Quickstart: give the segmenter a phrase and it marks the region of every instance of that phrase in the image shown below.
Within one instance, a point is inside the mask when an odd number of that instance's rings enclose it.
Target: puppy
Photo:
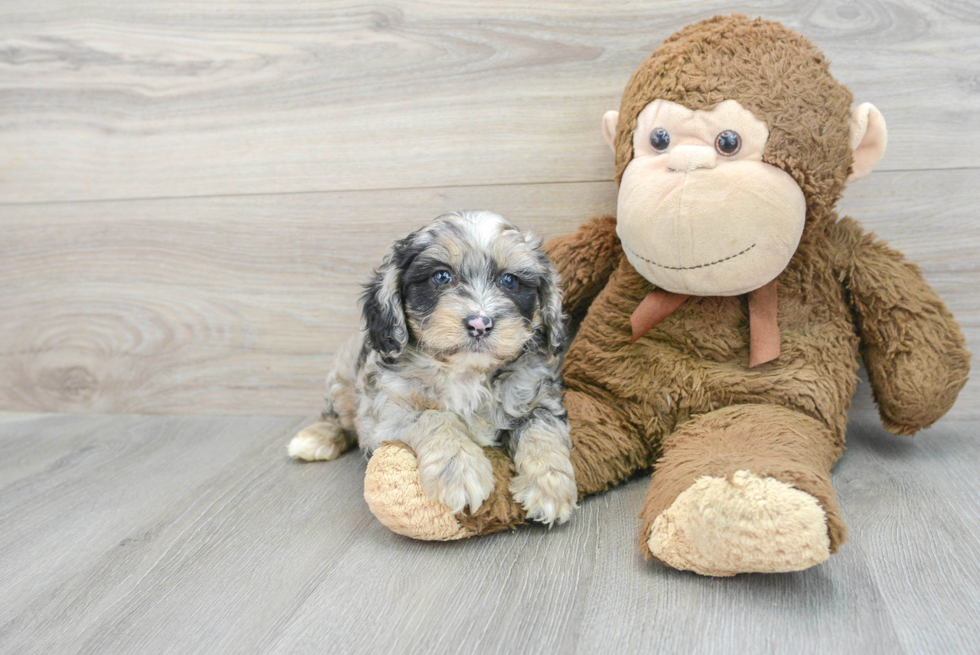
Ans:
[[[564,331],[560,286],[537,236],[522,233],[505,218],[483,210],[447,213],[395,243],[363,294],[363,328],[341,351],[327,379],[327,406],[320,421],[298,433],[287,447],[291,457],[308,461],[334,459],[358,442],[368,455],[384,441],[395,440],[410,445],[418,457],[421,482],[426,494],[458,513],[468,506],[474,513],[495,487],[492,468],[481,447],[507,443],[516,470],[509,490],[532,519],[549,524],[565,522],[576,507],[577,493],[570,457],[569,425],[562,401],[561,371]]]

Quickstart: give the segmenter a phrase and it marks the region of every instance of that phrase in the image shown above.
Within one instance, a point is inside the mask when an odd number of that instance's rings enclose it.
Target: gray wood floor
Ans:
[[[980,611],[980,487],[976,473],[980,452],[975,423],[946,420],[911,441],[886,434],[872,412],[853,411],[847,451],[833,476],[852,540],[824,565],[798,574],[709,579],[644,562],[636,549],[637,513],[647,481],[641,479],[586,502],[571,523],[548,531],[538,526],[462,543],[426,544],[395,536],[373,519],[361,497],[364,460],[354,453],[330,464],[302,465],[286,459],[283,444],[305,419],[246,417],[0,415],[0,653],[476,652],[525,653],[663,652],[668,653],[974,653],[980,651],[975,619]]]

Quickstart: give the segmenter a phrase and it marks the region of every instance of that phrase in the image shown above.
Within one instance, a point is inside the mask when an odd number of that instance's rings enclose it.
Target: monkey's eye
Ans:
[[[732,156],[740,150],[742,143],[741,137],[735,132],[731,130],[725,130],[718,134],[715,141],[716,150],[721,154],[725,156]]]
[[[518,283],[516,277],[509,273],[502,276],[499,281],[500,286],[506,289],[511,290],[515,289]]]
[[[668,131],[662,127],[658,127],[653,129],[650,135],[650,141],[653,148],[658,151],[661,152],[665,151],[668,147],[670,143],[670,137]]]
[[[453,278],[452,274],[445,270],[440,270],[433,275],[432,280],[435,286],[444,286],[453,282]]]

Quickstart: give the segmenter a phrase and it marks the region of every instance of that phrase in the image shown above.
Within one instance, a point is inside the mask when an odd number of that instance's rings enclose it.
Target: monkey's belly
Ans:
[[[629,317],[642,295],[628,289],[605,289],[590,309],[567,355],[564,373],[566,387],[652,407],[656,412],[683,419],[685,414],[698,414],[732,404],[767,403],[790,407],[817,418],[836,431],[843,429],[847,409],[856,384],[858,344],[850,323],[823,321],[798,310],[796,298],[783,299],[788,319],[781,322],[781,355],[776,361],[749,369],[747,301],[741,297],[692,298],[632,346]]]

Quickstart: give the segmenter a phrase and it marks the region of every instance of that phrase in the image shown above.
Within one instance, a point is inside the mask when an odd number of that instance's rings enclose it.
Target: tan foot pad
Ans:
[[[416,456],[409,446],[400,443],[388,442],[375,450],[368,464],[365,476],[364,496],[371,511],[380,522],[394,532],[412,538],[429,541],[442,541],[459,539],[472,536],[459,522],[448,507],[427,497],[421,486]]]
[[[803,570],[828,559],[830,544],[825,513],[816,498],[774,478],[762,478],[748,471],[736,471],[731,480],[704,476],[679,495],[669,508],[655,519],[648,544],[653,555],[669,566],[710,576],[727,576],[750,572],[785,572]]]

